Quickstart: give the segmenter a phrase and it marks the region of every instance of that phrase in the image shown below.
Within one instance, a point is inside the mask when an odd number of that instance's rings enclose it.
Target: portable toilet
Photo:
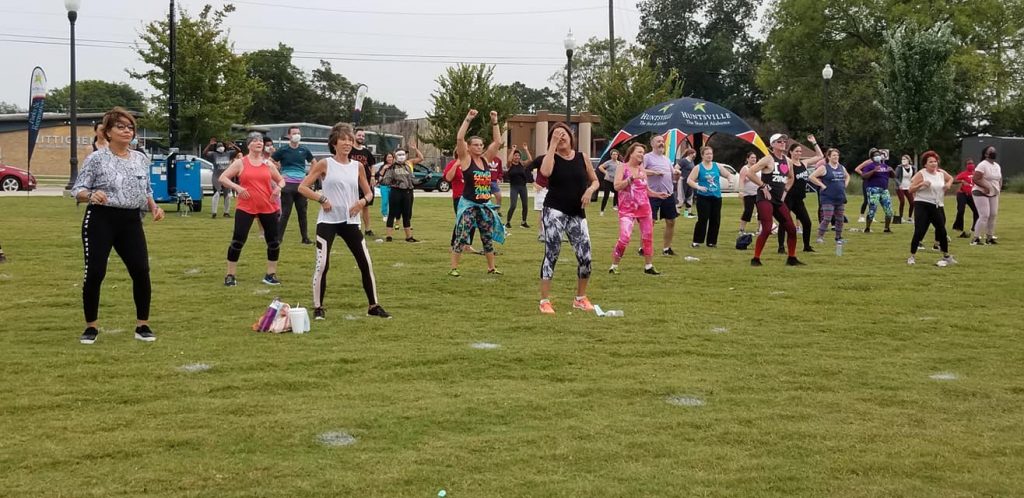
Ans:
[[[193,212],[200,212],[202,208],[201,163],[195,158],[180,157],[176,154],[172,154],[166,157],[155,156],[152,161],[150,172],[154,201],[160,203],[177,203],[179,211],[182,204],[191,203]]]

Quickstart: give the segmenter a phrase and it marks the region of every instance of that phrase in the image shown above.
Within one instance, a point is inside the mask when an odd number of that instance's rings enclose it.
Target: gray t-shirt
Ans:
[[[75,196],[83,190],[96,190],[104,192],[108,199],[106,206],[127,209],[144,209],[153,193],[149,173],[149,160],[142,152],[130,150],[128,158],[118,157],[108,149],[100,149],[87,156],[70,195]]]
[[[619,162],[614,160],[609,160],[598,167],[604,167],[606,172],[605,173],[604,178],[606,181],[613,182],[615,178],[616,171],[619,164]]]

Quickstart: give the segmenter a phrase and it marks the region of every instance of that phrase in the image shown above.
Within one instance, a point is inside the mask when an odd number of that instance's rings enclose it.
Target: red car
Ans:
[[[9,192],[21,190],[34,190],[37,185],[37,181],[35,177],[22,169],[7,165],[0,164],[0,190]]]

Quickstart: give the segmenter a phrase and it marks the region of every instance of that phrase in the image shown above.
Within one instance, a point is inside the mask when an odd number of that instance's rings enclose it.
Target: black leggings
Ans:
[[[869,196],[867,192],[867,187],[866,182],[862,182],[862,191],[863,199],[862,204],[860,208],[860,215],[864,215],[868,206]]]
[[[276,213],[254,215],[236,208],[234,223],[234,230],[227,254],[228,261],[235,262],[239,260],[241,252],[245,244],[253,222],[258,217],[264,230],[264,235],[267,245],[267,261],[278,261],[280,251],[280,240],[278,236],[278,217]]]
[[[693,243],[700,244],[706,242],[708,246],[717,246],[721,217],[722,199],[719,197],[707,196],[696,194],[695,199],[698,219],[694,228]]]
[[[308,240],[307,210],[308,200],[298,192],[298,183],[287,183],[281,193],[281,218],[279,232],[279,240],[283,241],[284,235],[292,210],[293,203],[296,210],[301,238],[303,241]]]
[[[605,193],[604,194],[601,205],[601,211],[604,211],[606,207],[608,199],[611,193],[613,200],[613,206],[617,207],[618,196],[618,192],[614,188],[614,183],[602,178],[600,182],[601,191]],[[525,200],[524,203],[525,206]]]
[[[108,260],[111,249],[115,250],[124,263],[133,282],[133,296],[136,308],[136,319],[148,321],[151,301],[151,287],[148,251],[139,209],[123,209],[90,204],[86,209],[82,225],[82,236],[85,266],[82,293],[85,318],[86,322],[97,321],[101,285],[106,273]]]
[[[527,185],[525,184],[520,185],[512,184],[510,197],[511,201],[509,211],[506,220],[510,224],[517,207],[517,201],[521,200],[522,204],[522,222],[526,224],[528,213],[528,202]]]
[[[453,228],[450,245],[453,246],[455,245],[456,233],[458,226],[457,219],[455,225]],[[456,215],[458,212],[458,206],[461,196],[453,198],[453,211]],[[470,246],[474,239],[476,229],[475,225],[470,228],[469,238],[468,238]],[[523,207],[525,212],[526,205],[524,205]]]
[[[944,254],[948,254],[948,239],[945,225],[946,221],[943,209],[931,203],[920,201],[915,201],[915,215],[914,220],[915,228],[913,237],[911,243],[911,254],[916,254],[919,245],[928,231],[929,224],[933,226],[935,230],[936,240],[939,244],[941,249]]]
[[[317,254],[312,286],[314,308],[322,307],[327,285],[327,274],[330,264],[330,253],[335,236],[342,237],[356,261],[362,276],[362,284],[370,306],[378,304],[375,279],[373,272],[371,259],[359,225],[344,223],[318,223],[316,227],[316,242]],[[391,190],[392,196],[396,190]]]
[[[786,204],[792,214],[799,222],[802,228],[803,247],[806,249],[810,247],[811,232],[813,231],[812,223],[803,198],[786,198]],[[778,230],[778,245],[780,248],[784,247],[786,238],[786,230]]]
[[[743,211],[740,220],[748,223],[752,220],[752,216],[755,211],[756,201],[756,195],[742,195]]]
[[[956,196],[957,204],[957,213],[952,228],[953,230],[968,231],[968,232],[973,231],[977,223],[979,216],[979,214],[972,195],[966,194],[962,192],[958,192]],[[964,224],[965,210],[968,206],[972,212],[972,224],[969,230],[965,229]]]
[[[413,189],[402,189],[391,187],[389,193],[389,212],[386,226],[389,228],[393,227],[395,221],[400,217],[402,218],[403,228],[411,228],[411,221],[414,195],[413,194]],[[319,223],[318,225],[318,234],[319,232]]]

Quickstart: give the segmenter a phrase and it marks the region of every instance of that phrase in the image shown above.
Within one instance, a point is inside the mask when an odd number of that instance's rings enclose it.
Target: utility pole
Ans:
[[[609,57],[610,63],[610,67],[614,68],[615,64],[615,40],[614,29],[613,0],[609,0],[609,40],[610,52]]]
[[[178,146],[178,103],[176,97],[176,78],[175,74],[176,44],[175,0],[170,0],[169,19],[169,49],[168,92],[169,142],[168,146],[173,154]]]

